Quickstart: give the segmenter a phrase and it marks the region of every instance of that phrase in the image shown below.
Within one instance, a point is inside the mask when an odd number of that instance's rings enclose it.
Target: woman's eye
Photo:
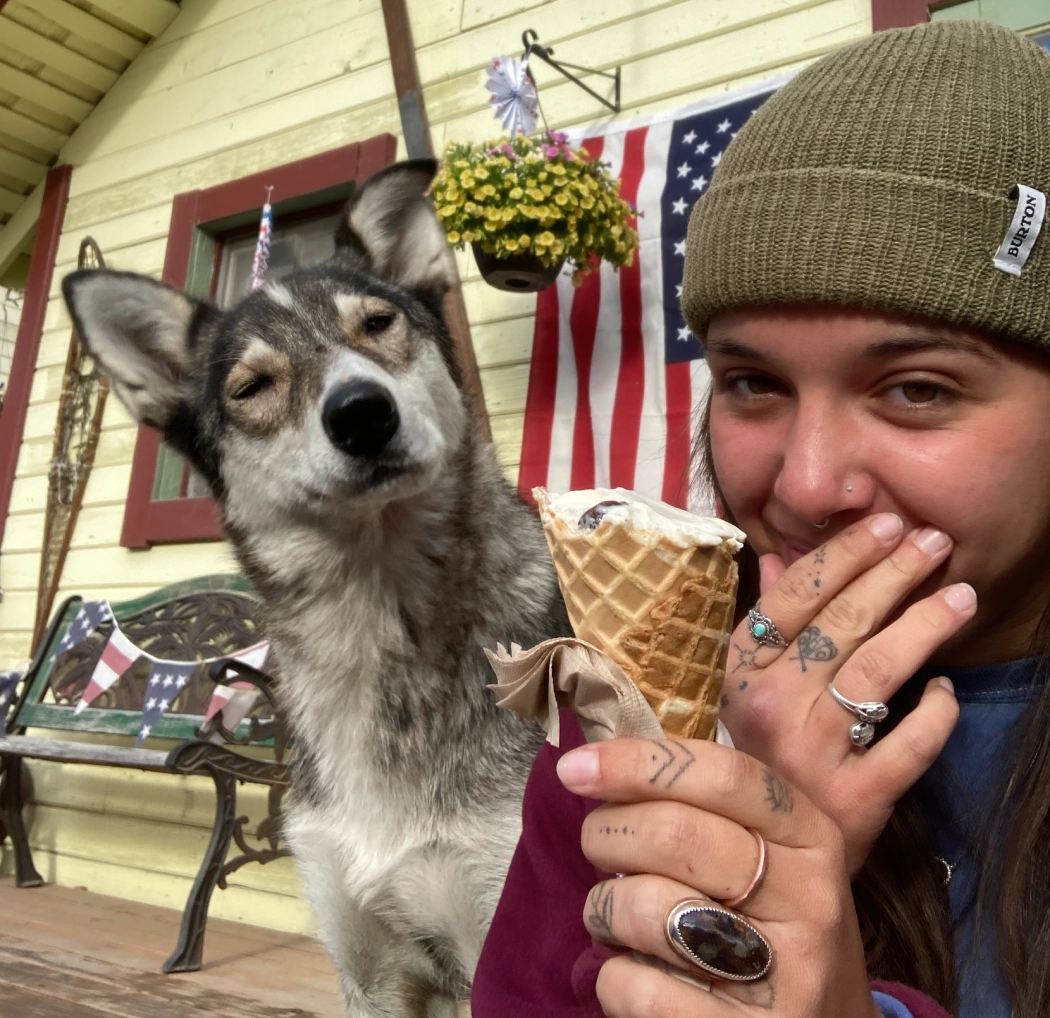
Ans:
[[[780,383],[770,377],[759,375],[744,375],[729,379],[724,383],[728,389],[738,395],[745,396],[764,396],[772,394],[780,390]]]
[[[273,378],[265,375],[257,375],[234,390],[231,394],[231,398],[238,401],[246,400],[254,396],[268,388],[273,384]]]
[[[943,390],[938,386],[928,382],[913,381],[900,384],[901,393],[909,403],[921,404],[930,403],[936,400]]]

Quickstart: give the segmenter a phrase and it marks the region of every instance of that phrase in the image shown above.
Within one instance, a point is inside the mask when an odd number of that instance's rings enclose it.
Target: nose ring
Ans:
[[[825,529],[828,525],[831,517],[826,517],[821,523],[817,524],[812,524],[816,529],[821,530]]]
[[[852,492],[853,488],[852,484],[847,484],[845,490],[848,492]]]

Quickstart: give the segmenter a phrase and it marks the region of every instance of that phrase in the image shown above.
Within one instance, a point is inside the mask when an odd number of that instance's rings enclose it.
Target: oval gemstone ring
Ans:
[[[667,916],[666,933],[669,944],[679,956],[712,977],[728,981],[749,982],[766,978],[772,966],[772,950],[769,943],[756,927],[742,917],[733,912],[701,899],[687,899],[676,905]]]

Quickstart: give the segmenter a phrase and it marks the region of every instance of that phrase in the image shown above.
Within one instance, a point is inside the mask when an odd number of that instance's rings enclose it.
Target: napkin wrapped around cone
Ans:
[[[545,663],[551,696],[573,697],[582,722],[592,723],[580,706],[581,675],[600,675],[603,688],[614,688],[625,730],[614,734],[645,734],[633,731],[642,701],[663,735],[674,738],[712,738],[715,733],[736,595],[737,567],[733,557],[745,535],[725,521],[698,517],[623,489],[574,492],[553,498],[543,487],[533,489],[576,641],[549,641],[519,655],[525,659],[520,671],[509,667],[515,655],[489,656],[501,680],[496,689],[503,696],[509,692],[504,682],[521,683],[525,674],[535,683]],[[593,693],[585,680],[583,702],[589,705]],[[630,692],[619,689],[620,676],[627,679]],[[521,703],[520,693],[510,700]]]

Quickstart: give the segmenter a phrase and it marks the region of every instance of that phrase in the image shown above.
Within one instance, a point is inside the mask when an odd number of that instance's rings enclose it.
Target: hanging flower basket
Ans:
[[[537,140],[520,135],[510,140],[473,145],[452,143],[446,150],[442,167],[431,188],[435,207],[452,246],[461,249],[470,244],[484,279],[497,288],[518,292],[533,292],[553,284],[565,262],[572,264],[575,284],[604,259],[616,267],[632,263],[638,237],[633,227],[634,209],[619,197],[619,181],[612,177],[605,165],[572,148],[563,134],[548,133]]]
[[[539,256],[527,252],[504,256],[486,252],[480,243],[472,242],[471,247],[481,275],[492,287],[513,292],[536,292],[546,288],[554,283],[564,264],[562,259],[552,265],[545,265]]]

